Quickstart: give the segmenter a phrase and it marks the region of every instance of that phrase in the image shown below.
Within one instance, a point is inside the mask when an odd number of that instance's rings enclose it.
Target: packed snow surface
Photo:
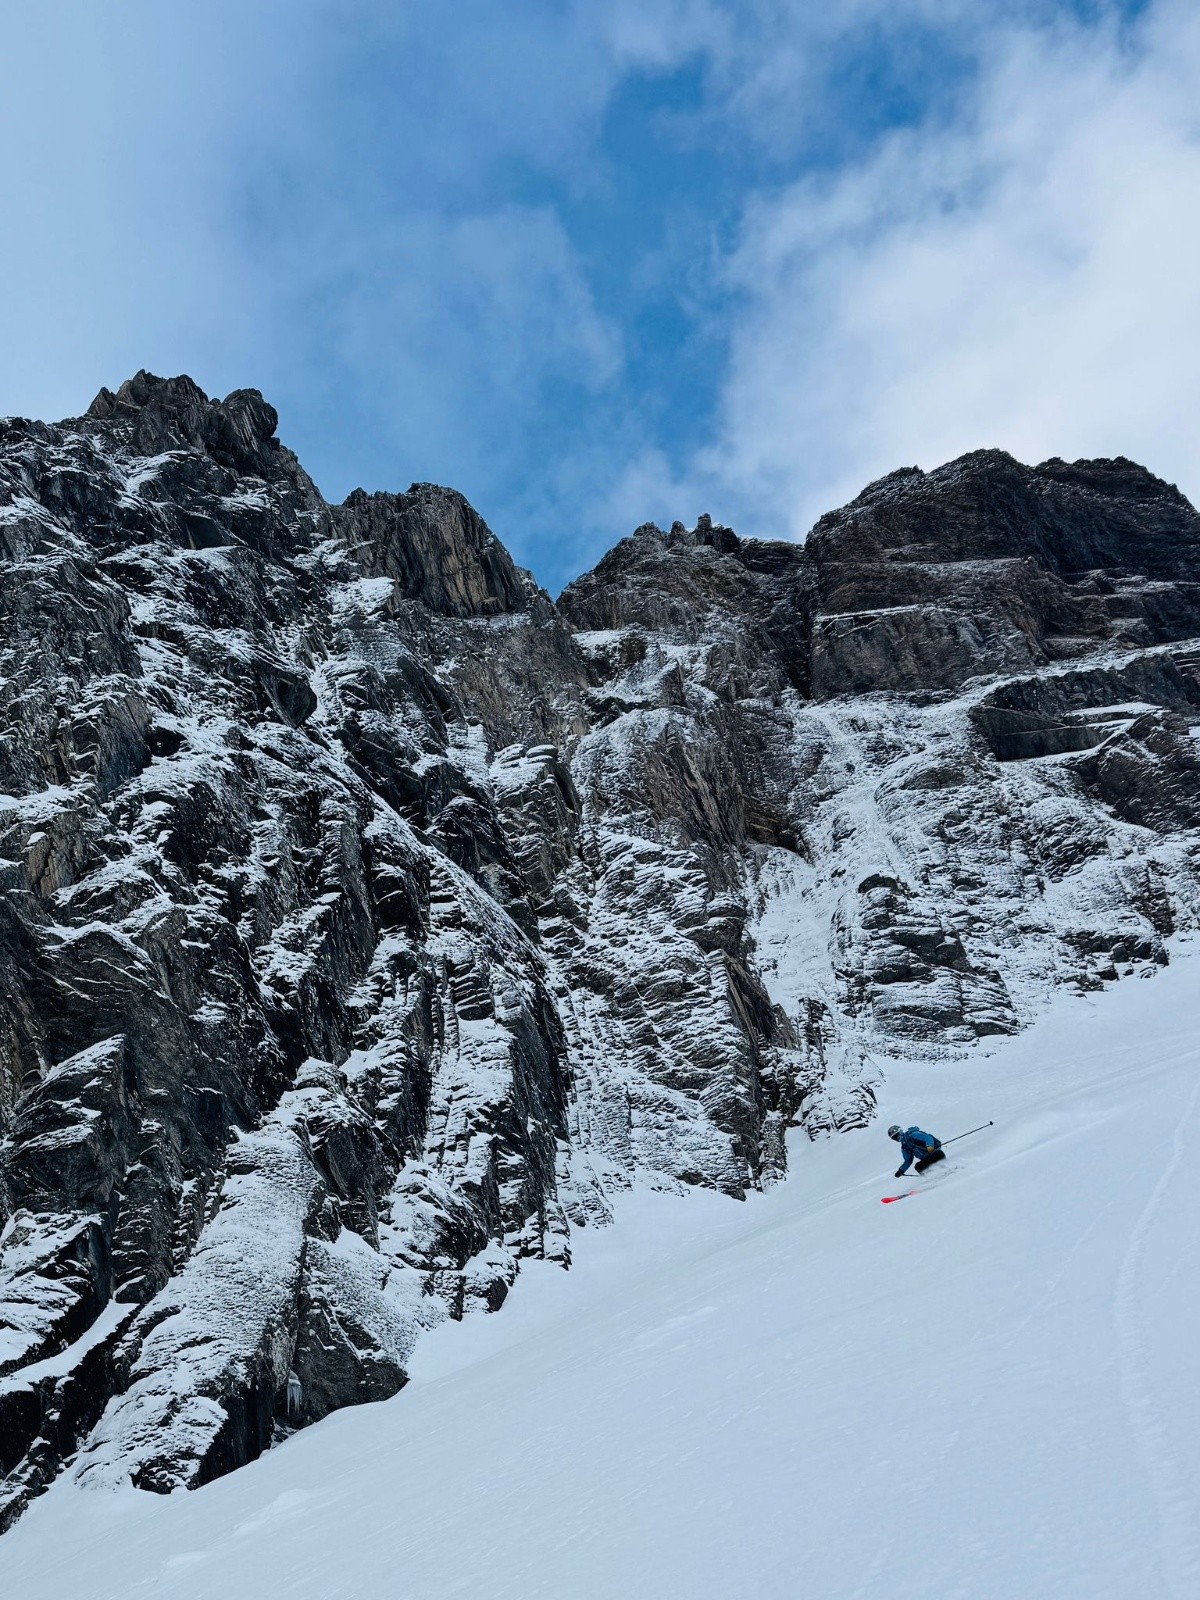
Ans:
[[[1200,949],[1144,981],[1129,980],[1091,998],[1064,998],[1040,1024],[965,1063],[888,1065],[875,1125],[794,1150],[791,1179],[742,1205],[711,1193],[629,1195],[613,1227],[584,1234],[570,1275],[542,1263],[525,1269],[504,1312],[437,1329],[417,1350],[411,1384],[391,1402],[336,1413],[243,1470],[190,1494],[89,1490],[62,1478],[0,1544],[0,1592],[26,1600],[272,1600],[536,1600],[795,1600],[1013,1600],[1185,1600],[1200,1594],[1200,1389],[1194,1373],[1200,1273]],[[995,1128],[957,1146],[939,1176],[896,1183],[886,1124],[917,1122],[945,1137],[991,1118]],[[888,1207],[879,1198],[916,1184],[919,1193]]]

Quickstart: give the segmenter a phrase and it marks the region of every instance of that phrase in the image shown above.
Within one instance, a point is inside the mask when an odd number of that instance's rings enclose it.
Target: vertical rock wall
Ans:
[[[956,1055],[1031,1018],[1057,984],[1093,985],[1166,959],[1165,938],[1196,920],[1200,855],[1200,521],[1178,494],[1126,461],[1023,467],[997,452],[886,479],[819,523],[806,547],[743,541],[720,526],[642,528],[552,604],[457,493],[429,485],[327,505],[275,433],[275,412],[252,390],[212,402],[190,381],[139,375],[68,423],[0,422],[0,1524],[10,1520],[74,1456],[83,1482],[200,1485],[338,1406],[395,1392],[415,1338],[438,1319],[500,1306],[525,1256],[569,1262],[572,1229],[604,1221],[613,1192],[633,1180],[711,1185],[737,1197],[785,1172],[787,1126],[819,1134],[868,1119],[879,1055]]]

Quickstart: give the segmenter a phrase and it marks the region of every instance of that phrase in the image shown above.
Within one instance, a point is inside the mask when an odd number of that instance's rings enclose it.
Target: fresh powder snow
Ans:
[[[410,1385],[391,1401],[335,1413],[229,1478],[169,1497],[82,1486],[67,1473],[0,1543],[0,1593],[23,1600],[450,1600],[794,1600],[1014,1600],[1190,1600],[1200,1592],[1200,1389],[1195,1380],[1195,1331],[1200,1304],[1200,952],[1193,943],[1167,969],[1087,997],[1061,997],[1041,1022],[963,1063],[885,1063],[874,1125],[793,1148],[790,1179],[742,1204],[716,1194],[637,1191],[617,1201],[615,1225],[578,1234],[572,1271],[531,1262],[501,1315],[438,1327],[416,1349]],[[945,1139],[990,1117],[996,1126],[954,1147],[939,1179],[895,1180],[888,1122],[919,1122]],[[907,1186],[920,1190],[901,1206],[878,1203]]]

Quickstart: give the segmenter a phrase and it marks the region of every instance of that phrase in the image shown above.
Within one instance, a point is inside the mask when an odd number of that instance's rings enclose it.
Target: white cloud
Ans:
[[[60,416],[141,365],[190,373],[212,391],[255,383],[281,407],[283,430],[331,493],[434,475],[461,485],[540,571],[581,564],[634,523],[710,510],[748,531],[795,533],[878,472],[996,442],[1027,456],[1126,452],[1200,491],[1191,462],[1196,400],[1200,169],[1193,104],[1200,66],[1194,7],[1161,0],[1130,50],[1115,31],[1028,21],[1063,13],[1064,0],[574,0],[465,1],[452,13],[372,0],[215,0],[191,9],[146,0],[56,0],[54,7],[8,7],[0,133],[11,156],[0,171],[1,410]],[[720,263],[738,175],[799,170],[817,143],[830,161],[876,137],[870,72],[883,71],[891,91],[911,60],[915,94],[940,120],[874,147],[869,159],[752,198],[733,257]],[[642,145],[606,139],[631,84],[690,64],[679,102],[638,127]],[[609,204],[631,172],[646,196],[662,160],[662,239]],[[673,287],[683,360],[648,367],[640,340]],[[688,145],[712,150],[717,193],[674,192],[673,156]],[[954,53],[987,59],[975,98],[946,119]],[[683,444],[701,429],[716,370],[723,404],[709,448],[689,459]],[[615,217],[614,235],[599,240],[594,218]]]
[[[246,359],[265,306],[222,226],[231,188],[271,141],[272,108],[294,97],[289,54],[276,45],[287,16],[286,0],[261,0],[252,9],[228,0],[211,0],[203,7],[167,7],[154,0],[116,0],[100,8],[85,0],[57,0],[52,6],[4,8],[5,73],[0,102],[0,215],[4,220],[4,248],[0,255],[0,410],[53,418],[83,409],[102,383],[116,384],[142,365],[193,372],[202,382],[253,383],[252,363]]]
[[[931,466],[970,449],[997,444],[1025,459],[1126,454],[1194,493],[1200,492],[1200,270],[1200,14],[1184,0],[1159,0],[1133,33],[1076,26],[995,32],[976,94],[955,122],[893,136],[864,163],[822,182],[811,178],[752,204],[728,273],[739,297],[718,435],[685,475],[688,501],[758,532],[801,535],[820,512],[855,494],[868,480],[903,464]]]
[[[326,268],[337,283],[327,315],[306,319],[314,330],[308,360],[335,393],[361,395],[361,427],[394,438],[397,418],[403,417],[404,468],[425,477],[438,474],[467,486],[489,452],[501,452],[514,427],[534,413],[550,389],[564,384],[583,398],[619,377],[622,354],[616,331],[598,314],[577,256],[553,212],[545,208],[509,205],[456,218],[423,212],[349,240],[346,273]]]

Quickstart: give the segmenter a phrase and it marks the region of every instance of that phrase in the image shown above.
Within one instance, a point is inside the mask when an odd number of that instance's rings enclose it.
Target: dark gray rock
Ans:
[[[999,451],[980,451],[928,474],[912,469],[895,473],[866,489],[853,503],[820,519],[805,546],[819,577],[813,679],[819,694],[954,687],[981,673],[1018,671],[1087,652],[1102,643],[1151,645],[1195,636],[1200,629],[1200,519],[1178,491],[1129,461],[1050,462],[1029,469]]]
[[[67,423],[0,422],[0,1525],[73,1460],[81,1481],[163,1490],[206,1482],[338,1407],[396,1393],[415,1339],[437,1320],[500,1307],[525,1257],[570,1261],[571,1230],[606,1220],[611,1194],[636,1176],[744,1194],[784,1173],[790,1125],[820,1136],[871,1118],[875,1054],[950,1057],[1032,1018],[1059,983],[1087,987],[1168,958],[1171,933],[1200,923],[1200,522],[1177,493],[1126,461],[1023,466],[994,451],[885,479],[818,524],[806,546],[745,540],[715,524],[639,529],[553,604],[457,493],[429,485],[327,505],[275,432],[276,414],[254,390],[210,400],[191,381],[140,374]]]
[[[359,558],[366,576],[393,578],[399,596],[419,601],[432,612],[458,617],[492,616],[527,609],[537,591],[531,577],[515,568],[510,556],[461,494],[432,484],[415,484],[403,495],[354,491],[333,514],[339,537]]]

